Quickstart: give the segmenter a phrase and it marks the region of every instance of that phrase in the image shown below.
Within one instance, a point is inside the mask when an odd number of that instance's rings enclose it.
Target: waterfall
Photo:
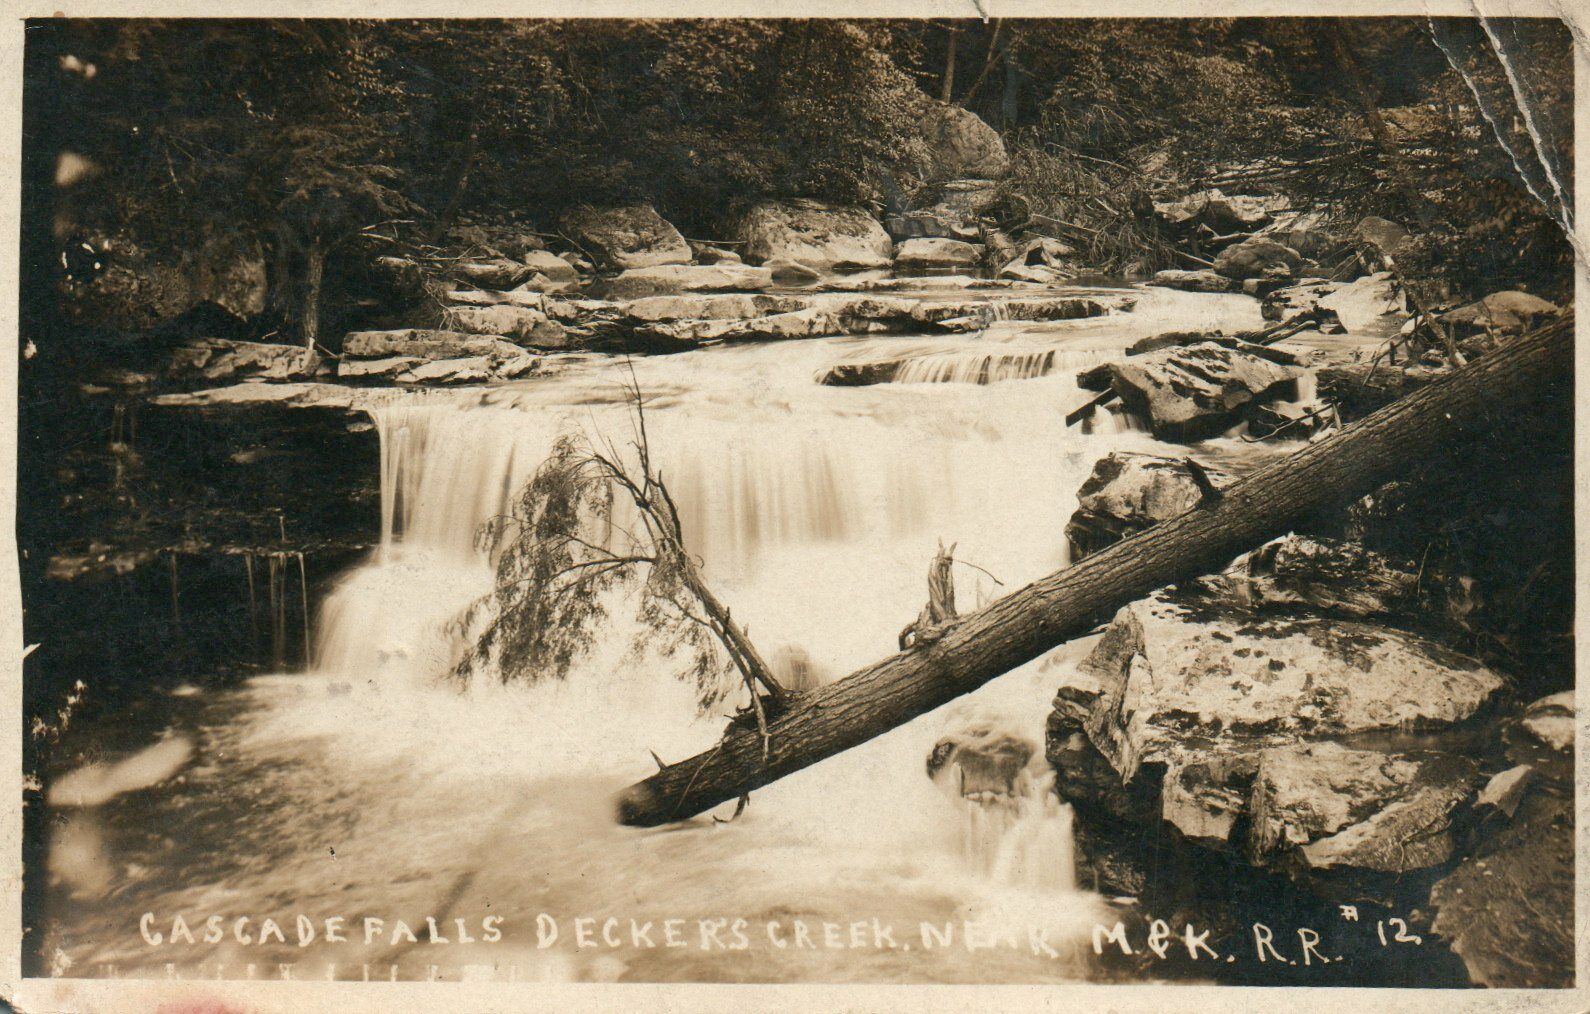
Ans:
[[[1102,448],[1136,440],[1102,413],[1096,436],[1061,424],[1077,371],[1097,361],[1120,335],[1090,321],[1065,326],[1081,347],[965,336],[911,367],[918,379],[946,381],[835,391],[808,379],[848,345],[805,343],[725,349],[635,361],[654,466],[678,504],[685,540],[705,579],[789,686],[810,690],[895,651],[898,631],[922,609],[929,563],[938,544],[958,543],[957,593],[963,613],[1066,563],[1063,522]],[[486,521],[512,511],[519,492],[561,437],[572,432],[627,455],[638,430],[619,386],[628,367],[599,360],[549,381],[391,400],[368,410],[380,442],[380,544],[328,592],[316,625],[315,668],[361,717],[361,762],[420,760],[487,748],[495,766],[540,779],[617,772],[630,779],[653,769],[651,750],[671,762],[711,747],[728,708],[702,717],[693,688],[659,646],[643,657],[628,648],[635,633],[615,608],[587,654],[561,680],[496,680],[489,666],[464,687],[446,679],[471,643],[463,618],[494,591],[496,547],[480,539]],[[934,714],[758,793],[751,817],[805,836],[839,813],[874,813],[880,825],[844,831],[887,838],[880,848],[939,848],[980,884],[1051,893],[1072,891],[1070,816],[1042,769],[1042,727],[1054,688],[1043,675],[1013,673],[999,681],[1039,687],[1012,710],[1035,765],[1012,796],[991,806],[944,794],[921,774],[923,760],[953,715]],[[281,735],[341,734],[338,712],[306,706],[280,722]],[[876,355],[898,339],[870,339],[862,351]]]
[[[448,627],[465,609],[493,589],[493,547],[478,545],[482,527],[490,520],[511,511],[512,499],[551,446],[556,431],[541,424],[533,413],[471,405],[452,405],[421,398],[371,409],[380,444],[381,539],[372,559],[343,578],[327,597],[321,610],[315,667],[324,672],[417,682],[432,680],[452,667],[463,647]]]

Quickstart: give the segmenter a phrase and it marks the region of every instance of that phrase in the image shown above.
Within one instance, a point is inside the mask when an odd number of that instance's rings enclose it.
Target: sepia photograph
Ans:
[[[1576,981],[1575,732],[1575,71],[1586,42],[1563,16],[1018,17],[967,7],[962,18],[489,18],[28,18],[21,42],[15,519],[21,602],[21,973],[27,980],[208,985],[215,1011],[317,1008],[222,1003],[249,983],[498,985],[533,1008],[559,983],[1542,989],[1567,1002]],[[48,1010],[156,1010],[59,992]],[[815,996],[786,1009],[874,1009]]]

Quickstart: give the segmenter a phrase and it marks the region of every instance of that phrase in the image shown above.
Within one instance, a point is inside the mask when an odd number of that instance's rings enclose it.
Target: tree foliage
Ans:
[[[921,125],[927,97],[944,92],[1003,131],[1017,167],[1005,184],[1004,225],[1022,226],[1034,211],[1086,227],[1070,235],[1109,268],[1155,255],[1150,198],[1210,183],[1288,193],[1351,214],[1376,213],[1417,226],[1437,249],[1462,241],[1477,252],[1462,266],[1432,255],[1430,272],[1561,274],[1572,205],[1571,44],[1565,27],[1548,19],[1382,19],[816,20],[42,21],[29,26],[30,52],[59,54],[60,65],[32,60],[28,101],[50,115],[30,120],[30,145],[73,150],[99,171],[72,192],[71,222],[160,252],[189,251],[222,235],[256,244],[268,265],[272,323],[289,334],[304,326],[320,290],[313,278],[406,240],[436,238],[458,218],[550,224],[572,204],[648,201],[691,234],[711,236],[756,199],[803,196],[866,204],[910,192],[913,169],[928,155]]]

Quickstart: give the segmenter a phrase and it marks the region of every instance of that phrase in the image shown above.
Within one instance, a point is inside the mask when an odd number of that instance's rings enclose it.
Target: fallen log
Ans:
[[[1308,517],[1359,498],[1418,463],[1452,450],[1456,441],[1498,425],[1497,416],[1512,405],[1537,400],[1543,390],[1567,391],[1572,377],[1572,317],[1540,329],[1288,457],[1255,472],[1185,514],[1152,527],[959,619],[931,643],[888,657],[834,683],[792,699],[789,708],[770,722],[767,754],[757,730],[735,721],[714,749],[664,768],[625,790],[618,800],[618,818],[627,825],[653,826],[690,817],[866,741],[973,690],[1067,640],[1088,633],[1124,605],[1162,586],[1219,569],[1240,553],[1287,532]]]

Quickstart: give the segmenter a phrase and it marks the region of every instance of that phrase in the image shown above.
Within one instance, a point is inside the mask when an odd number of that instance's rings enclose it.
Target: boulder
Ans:
[[[1165,332],[1140,339],[1126,348],[1125,353],[1129,356],[1141,355],[1166,349],[1189,345],[1219,337],[1222,332],[1210,329]]]
[[[800,286],[812,284],[822,280],[823,273],[815,269],[784,257],[774,257],[765,261],[762,266],[770,272],[772,280],[778,285],[791,286]]]
[[[932,154],[923,176],[931,182],[972,178],[995,179],[1008,172],[1010,160],[1000,134],[974,113],[957,105],[932,100],[928,100],[926,109],[920,119],[923,138]]]
[[[1540,699],[1530,704],[1525,710],[1518,723],[1518,729],[1534,745],[1552,752],[1563,754],[1570,753],[1573,749],[1576,726],[1575,699],[1572,691],[1564,691]]]
[[[1214,264],[1214,271],[1224,277],[1240,280],[1265,277],[1291,278],[1302,265],[1302,259],[1296,250],[1264,237],[1253,237],[1227,247],[1217,255]]]
[[[895,252],[894,264],[896,271],[912,273],[958,273],[975,268],[981,260],[981,247],[953,239],[933,238],[908,239],[899,245]]]
[[[1195,479],[1187,460],[1142,453],[1118,451],[1101,458],[1078,492],[1078,506],[1065,528],[1073,562],[1161,521],[1177,517],[1198,505],[1205,497],[1203,489]],[[1217,486],[1230,482],[1230,476],[1208,469]]]
[[[1335,312],[1350,333],[1381,336],[1395,331],[1406,318],[1403,297],[1389,272],[1381,272],[1361,277],[1322,296],[1318,301],[1320,307]]]
[[[1269,748],[1260,751],[1248,807],[1249,823],[1248,855],[1253,861],[1298,874],[1314,871],[1349,871],[1402,875],[1440,865],[1454,857],[1452,829],[1454,811],[1473,794],[1479,779],[1474,761],[1447,753],[1418,757],[1347,748],[1329,741]]]
[[[1248,804],[1247,783],[1259,771],[1265,750],[1363,733],[1447,726],[1473,716],[1503,684],[1500,678],[1480,663],[1413,634],[1357,621],[1305,615],[1270,616],[1193,591],[1175,595],[1163,591],[1120,610],[1082,667],[1098,678],[1102,689],[1084,720],[1087,736],[1128,788],[1145,769],[1163,773],[1162,815],[1203,843],[1230,845],[1229,836]]]
[[[1334,265],[1353,253],[1352,246],[1327,227],[1322,212],[1289,212],[1278,215],[1261,230],[1260,234],[1298,252],[1303,258],[1323,264]]]
[[[559,221],[563,231],[606,270],[624,270],[674,264],[688,264],[692,258],[691,248],[675,227],[665,220],[649,204],[602,209],[583,207],[566,211]]]
[[[1222,572],[1199,579],[1198,585],[1232,601],[1268,608],[1306,609],[1324,614],[1354,618],[1380,618],[1411,615],[1418,608],[1419,580],[1417,569],[1407,561],[1397,561],[1351,542],[1288,534],[1239,557]]]
[[[775,260],[792,262],[823,274],[842,273],[887,268],[891,265],[892,243],[880,224],[862,208],[834,206],[808,200],[785,202],[767,202],[754,206],[746,215],[741,225],[744,241],[742,255],[750,262],[760,264]]]
[[[1506,291],[1493,294],[1440,315],[1441,321],[1461,334],[1494,331],[1506,333],[1518,333],[1533,327],[1538,319],[1558,316],[1562,312],[1558,306],[1533,295],[1518,291]]]
[[[444,314],[444,325],[447,329],[481,335],[495,335],[510,338],[523,345],[552,348],[564,347],[567,343],[565,329],[539,309],[507,304],[498,304],[485,307],[451,307]]]
[[[545,250],[528,250],[523,256],[524,262],[534,273],[529,281],[537,291],[560,291],[579,285],[580,273],[566,260]]]
[[[603,283],[603,292],[609,299],[635,299],[669,293],[755,290],[771,286],[774,274],[768,268],[728,262],[712,265],[674,264],[626,270]]]
[[[1110,364],[1112,386],[1128,410],[1146,418],[1157,439],[1180,441],[1200,439],[1217,434],[1240,422],[1249,406],[1294,391],[1293,382],[1303,371],[1245,351],[1240,343],[1233,349],[1210,341],[1191,346],[1171,349]]]
[[[1046,237],[1034,237],[1019,246],[998,272],[998,277],[1032,281],[1049,284],[1067,276],[1076,253],[1075,249],[1060,241]]]
[[[399,330],[351,332],[344,337],[343,358],[383,358],[395,356],[409,356],[425,361],[485,355],[505,359],[515,357],[523,353],[519,347],[498,337],[441,330],[403,329]]]
[[[253,379],[282,380],[313,376],[319,365],[319,357],[299,345],[280,344],[207,338],[196,343],[174,349],[167,371],[174,377],[201,378],[208,381]]]
[[[998,271],[998,277],[1002,279],[1023,281],[1041,285],[1055,285],[1068,277],[1059,270],[1044,266],[1030,266],[1018,259],[1010,262]]]
[[[505,258],[462,262],[452,267],[452,274],[457,280],[471,284],[478,288],[501,290],[511,289],[528,281],[535,273],[535,269],[524,263]]]
[[[723,264],[737,264],[742,263],[742,259],[738,253],[728,249],[703,243],[690,242],[695,263],[706,265]]]
[[[1288,319],[1296,314],[1310,310],[1321,300],[1342,288],[1342,283],[1316,278],[1307,278],[1275,287],[1263,295],[1261,303],[1261,315],[1264,320],[1276,322]]]
[[[1242,289],[1240,280],[1224,276],[1211,269],[1186,270],[1169,269],[1156,272],[1151,283],[1158,286],[1198,292],[1238,292]]]
[[[1389,220],[1376,216],[1367,216],[1360,220],[1354,230],[1354,236],[1388,256],[1397,254],[1408,240],[1410,235],[1405,228]]]

